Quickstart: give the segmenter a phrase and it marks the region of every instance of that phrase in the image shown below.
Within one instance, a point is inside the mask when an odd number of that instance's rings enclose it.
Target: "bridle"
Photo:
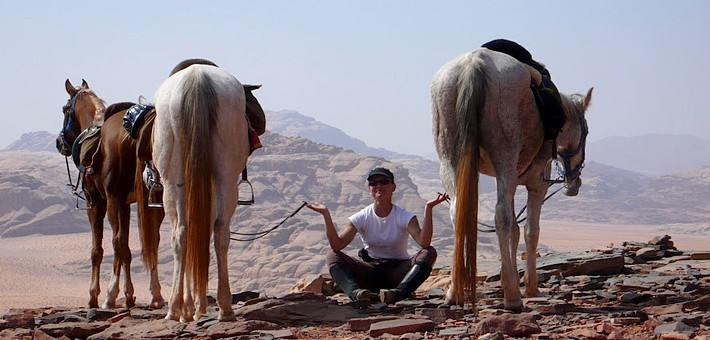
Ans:
[[[584,167],[586,138],[588,134],[588,129],[585,121],[580,116],[579,121],[581,129],[580,139],[576,148],[572,151],[558,151],[557,155],[562,158],[563,162],[564,171],[563,175],[566,181],[573,180],[579,177],[581,173],[582,168]],[[572,158],[581,153],[581,161],[571,170],[571,162]]]
[[[76,114],[75,113],[76,105],[78,98],[85,90],[79,90],[76,94],[69,99],[66,105],[62,108],[64,115],[64,120],[62,129],[59,133],[59,137],[62,143],[63,148],[62,153],[65,157],[71,155],[72,144],[68,142],[67,137],[70,133],[75,140],[77,136],[71,131],[72,126],[73,126]]]
[[[65,156],[66,169],[69,183],[66,185],[72,188],[72,193],[77,199],[75,208],[85,210],[79,207],[79,199],[87,201],[89,207],[92,205],[90,200],[82,196],[81,192],[84,192],[83,183],[83,171],[80,171],[77,178],[76,184],[73,183],[69,166],[68,159],[72,154],[73,144],[68,142],[67,135],[71,135],[74,139],[74,142],[79,137],[72,132],[72,127],[76,119],[76,115],[75,111],[77,102],[79,97],[85,90],[81,89],[75,95],[71,97],[62,109],[64,116],[64,120],[62,129],[59,133],[59,139],[61,140],[62,146],[61,154]],[[82,191],[78,190],[80,185],[82,186]]]

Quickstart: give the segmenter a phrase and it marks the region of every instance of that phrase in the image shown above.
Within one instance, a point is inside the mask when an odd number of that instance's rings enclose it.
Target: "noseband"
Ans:
[[[580,176],[582,168],[584,167],[586,138],[588,134],[588,129],[585,122],[580,117],[579,123],[582,130],[578,144],[575,150],[571,151],[565,151],[556,153],[563,159],[564,174],[565,181],[576,179]],[[581,151],[581,160],[578,165],[571,170],[571,162],[572,158],[580,153]]]

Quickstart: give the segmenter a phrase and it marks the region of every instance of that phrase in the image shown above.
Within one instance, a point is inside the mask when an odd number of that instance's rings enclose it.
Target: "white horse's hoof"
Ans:
[[[220,322],[229,321],[233,321],[237,319],[235,314],[233,310],[232,309],[228,309],[230,310],[226,310],[223,314],[222,310],[220,310],[218,318]]]

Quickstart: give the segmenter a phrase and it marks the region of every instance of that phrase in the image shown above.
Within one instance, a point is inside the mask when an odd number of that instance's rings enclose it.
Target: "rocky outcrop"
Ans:
[[[501,282],[494,280],[480,280],[475,308],[443,305],[443,288],[430,285],[418,291],[415,298],[388,305],[382,303],[352,302],[335,288],[327,275],[313,277],[311,281],[322,281],[317,286],[304,280],[302,287],[321,287],[326,294],[319,292],[295,292],[279,298],[257,297],[252,293],[235,294],[233,301],[238,317],[236,321],[220,322],[216,319],[216,308],[213,304],[208,307],[208,314],[199,320],[188,323],[165,320],[166,308],[152,310],[143,304],[131,309],[50,308],[31,310],[16,310],[0,317],[0,338],[44,338],[53,337],[99,339],[130,338],[194,338],[209,339],[232,338],[246,339],[269,338],[273,339],[312,338],[361,338],[444,339],[474,337],[482,339],[529,338],[545,339],[552,338],[617,339],[640,338],[683,339],[708,339],[710,335],[710,252],[683,252],[674,248],[669,236],[662,236],[648,242],[628,242],[623,248],[611,249],[610,254],[620,254],[624,263],[620,271],[597,272],[595,267],[581,266],[570,272],[566,267],[541,269],[540,296],[524,298],[524,312],[516,314],[503,309]],[[556,254],[555,263],[579,263],[579,253]],[[639,258],[639,249],[656,247],[664,255],[646,259]],[[599,261],[617,262],[616,258],[600,256]],[[446,270],[439,270],[437,275],[448,276]],[[596,255],[605,251],[589,251]]]

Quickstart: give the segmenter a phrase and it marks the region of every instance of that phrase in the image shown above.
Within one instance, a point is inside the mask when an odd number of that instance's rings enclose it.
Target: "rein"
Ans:
[[[477,220],[478,225],[486,227],[489,229],[484,229],[478,228],[478,231],[483,232],[495,232],[495,226],[490,225]],[[527,218],[527,216],[520,218],[527,208],[527,203],[519,212],[516,216],[516,220],[518,224],[524,222]],[[550,198],[564,188],[564,185],[545,197],[543,201],[543,204]],[[450,198],[445,200],[450,204]],[[554,183],[550,183],[551,187]],[[443,193],[437,193],[440,195]]]
[[[68,179],[69,183],[65,185],[70,187],[74,196],[76,196],[76,209],[83,210],[87,210],[88,208],[83,209],[79,207],[79,201],[80,199],[89,203],[89,207],[91,204],[91,202],[81,195],[81,192],[77,190],[79,187],[80,183],[84,184],[83,179],[82,172],[78,173],[76,185],[73,184],[71,176],[70,169],[68,161],[68,156],[65,156],[65,160],[67,172]],[[82,190],[83,192],[83,187]]]
[[[233,235],[238,235],[237,237],[230,237],[231,240],[240,241],[252,241],[263,237],[281,226],[289,219],[294,216],[304,207],[309,203],[304,200],[301,205],[292,213],[284,219],[279,223],[269,229],[261,231],[254,233],[249,233],[229,232]],[[250,238],[239,238],[238,236],[250,236]]]

